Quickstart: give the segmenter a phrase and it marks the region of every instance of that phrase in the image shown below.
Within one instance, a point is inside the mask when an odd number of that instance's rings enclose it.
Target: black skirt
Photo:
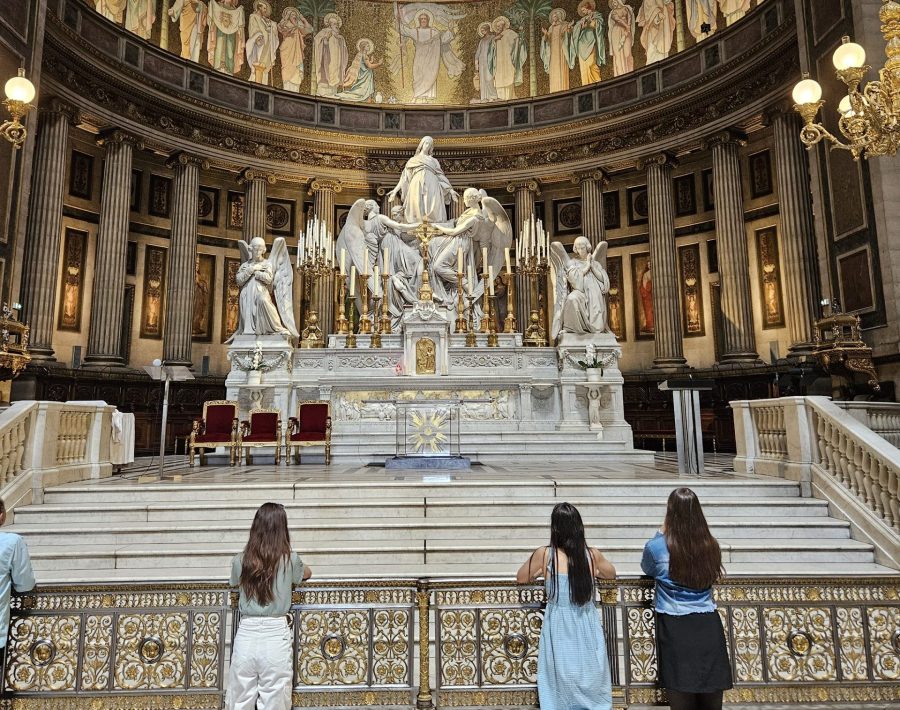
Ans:
[[[727,690],[733,687],[732,675],[721,618],[717,612],[706,612],[679,616],[660,613],[656,614],[659,681],[660,687],[688,693],[707,693]]]

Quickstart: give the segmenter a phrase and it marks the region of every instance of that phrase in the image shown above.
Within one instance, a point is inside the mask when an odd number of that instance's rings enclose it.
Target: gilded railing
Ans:
[[[295,638],[294,707],[414,706],[418,708],[534,705],[543,600],[542,588],[499,580],[418,580],[348,580],[308,583],[295,590],[292,613]],[[226,618],[236,601],[223,584],[42,587],[37,594],[14,599],[2,708],[54,710],[167,710],[219,710],[224,695]],[[735,684],[725,701],[746,704],[900,702],[900,576],[873,578],[731,578],[716,587],[715,594],[729,650]],[[630,578],[600,586],[597,611],[605,631],[615,706],[663,703],[666,695],[658,688],[652,582]]]

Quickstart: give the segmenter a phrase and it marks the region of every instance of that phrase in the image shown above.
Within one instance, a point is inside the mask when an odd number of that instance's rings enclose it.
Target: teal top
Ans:
[[[255,599],[249,598],[243,589],[240,589],[239,611],[243,616],[260,617],[271,617],[284,616],[290,610],[293,586],[303,581],[304,563],[296,553],[292,552],[286,564],[281,564],[273,580],[273,599],[268,605],[262,605]],[[233,557],[230,581],[231,587],[239,587],[242,568],[243,552]]]

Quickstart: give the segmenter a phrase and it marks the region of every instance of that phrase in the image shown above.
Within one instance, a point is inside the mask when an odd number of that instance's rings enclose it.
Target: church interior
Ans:
[[[889,708],[900,703],[900,127],[900,1],[880,0],[31,0],[0,3],[0,325],[0,492],[8,531],[25,539],[38,583],[33,593],[14,596],[0,688],[0,710],[223,708],[238,602],[226,579],[258,506],[272,500],[287,509],[292,543],[316,574],[293,591],[293,708],[534,708],[544,587],[515,584],[516,567],[549,536],[549,511],[563,500],[579,506],[588,539],[616,565],[618,577],[596,587],[617,708],[668,707],[659,677],[652,581],[642,577],[640,552],[662,523],[670,490],[687,485],[700,496],[727,573],[714,590],[735,682],[724,698],[727,708]]]

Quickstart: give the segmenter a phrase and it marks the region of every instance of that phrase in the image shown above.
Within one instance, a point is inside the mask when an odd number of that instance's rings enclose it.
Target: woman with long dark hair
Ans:
[[[541,710],[610,710],[612,706],[611,679],[604,633],[595,599],[594,578],[614,579],[616,573],[614,567],[599,550],[587,546],[582,519],[577,509],[569,503],[560,503],[552,510],[550,545],[538,548],[517,572],[517,583],[529,583],[544,577],[547,602],[540,638],[538,665],[538,691]]]
[[[246,548],[232,560],[230,586],[239,588],[241,622],[233,643],[226,702],[227,710],[290,710],[292,703],[292,633],[289,613],[293,586],[311,576],[311,571],[291,548],[286,512],[281,504],[269,502],[260,506],[253,521]]]
[[[722,623],[712,597],[712,587],[724,574],[720,546],[710,531],[697,496],[691,489],[682,487],[672,491],[668,499],[666,515],[661,530],[645,545],[641,565],[643,572],[655,579],[655,598],[659,677],[661,686],[666,689],[671,710],[721,710],[724,691],[732,687],[732,676]]]

